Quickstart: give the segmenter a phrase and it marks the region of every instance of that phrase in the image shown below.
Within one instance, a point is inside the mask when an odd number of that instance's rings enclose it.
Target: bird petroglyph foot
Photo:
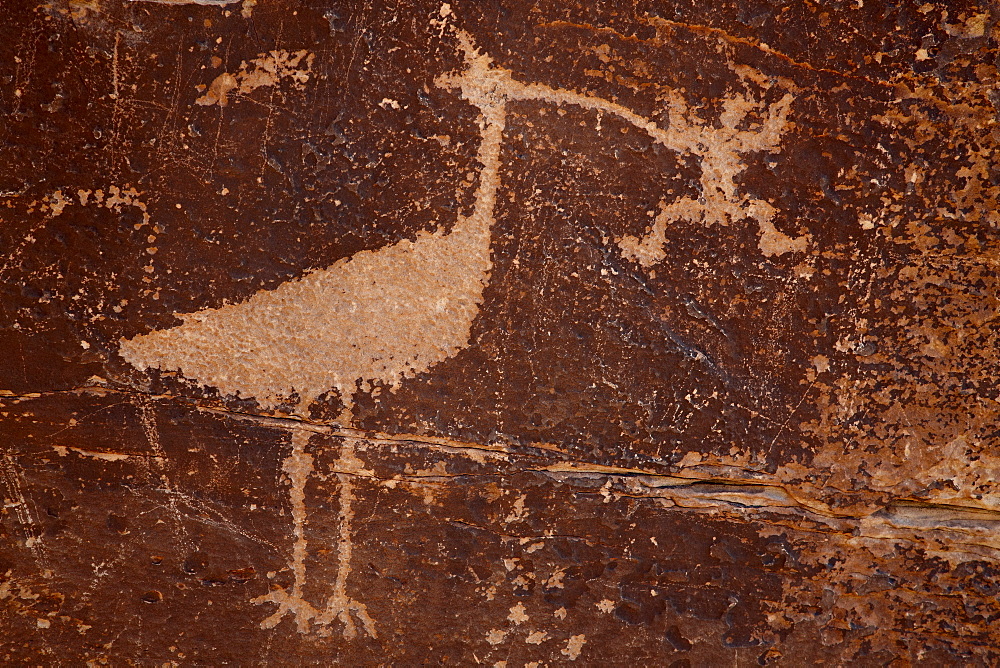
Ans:
[[[374,620],[370,616],[365,605],[341,593],[335,593],[329,597],[323,610],[318,609],[295,592],[293,586],[291,594],[287,589],[279,588],[251,600],[253,604],[273,603],[278,605],[278,609],[259,624],[261,628],[270,629],[276,627],[288,614],[292,617],[300,633],[307,634],[314,631],[321,636],[331,636],[331,627],[339,620],[343,625],[343,634],[345,638],[352,639],[358,636],[358,625],[355,621],[354,616],[360,622],[361,630],[370,637],[377,637]]]

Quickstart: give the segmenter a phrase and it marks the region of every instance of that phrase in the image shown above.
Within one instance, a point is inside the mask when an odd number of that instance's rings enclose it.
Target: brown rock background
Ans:
[[[995,622],[999,618],[997,454],[997,19],[995,4],[967,2],[417,2],[127,2],[119,0],[12,1],[0,33],[0,435],[0,658],[9,665],[434,664],[787,665],[994,665],[1000,658]],[[474,210],[479,177],[480,110],[438,79],[464,69],[461,34],[520,82],[612,102],[665,129],[677,99],[702,138],[726,129],[727,98],[760,101],[737,129],[752,131],[786,94],[792,100],[777,149],[742,153],[733,177],[740,199],[768,202],[778,234],[808,241],[803,250],[767,255],[757,220],[675,221],[665,228],[663,260],[648,268],[626,256],[619,240],[646,235],[663,200],[707,200],[700,157],[665,147],[621,117],[568,103],[508,99],[491,243],[492,271],[463,349],[397,385],[360,386],[353,402],[332,389],[313,404],[267,408],[252,397],[227,395],[176,370],[138,370],[118,355],[122,340],[175,326],[182,315],[235,304],[343,260],[450,226]],[[321,609],[340,581],[373,622],[370,633],[356,611],[332,620],[281,618],[272,629],[261,624],[279,608],[253,599],[299,586],[299,599]],[[305,579],[295,578],[297,544]]]

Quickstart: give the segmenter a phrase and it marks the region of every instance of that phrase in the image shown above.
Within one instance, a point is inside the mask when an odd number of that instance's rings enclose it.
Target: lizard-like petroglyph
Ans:
[[[363,251],[239,303],[179,316],[183,324],[121,341],[120,355],[139,369],[170,369],[229,394],[255,398],[262,406],[272,408],[296,394],[300,411],[333,387],[338,391],[349,416],[356,391],[370,391],[377,382],[392,387],[465,349],[492,270],[490,251],[496,197],[500,186],[501,152],[508,102],[535,101],[613,114],[647,133],[651,139],[674,151],[699,157],[703,170],[701,199],[683,198],[664,205],[645,238],[626,237],[618,241],[624,255],[648,267],[665,258],[663,233],[668,222],[683,220],[723,224],[752,216],[761,224],[761,249],[766,253],[805,249],[807,238],[789,239],[771,225],[775,210],[765,201],[738,196],[734,179],[745,167],[739,156],[746,152],[774,150],[781,136],[792,97],[788,96],[768,108],[765,120],[754,129],[737,129],[758,104],[740,96],[726,99],[719,129],[689,114],[679,95],[672,95],[667,129],[610,100],[519,80],[475,47],[469,34],[455,30],[466,63],[463,71],[438,77],[437,86],[453,90],[479,110],[479,178],[472,214],[459,217],[449,233],[440,229],[373,251]],[[293,432],[292,451],[282,467],[289,480],[295,539],[291,564],[294,580],[290,590],[277,589],[253,601],[277,604],[278,609],[261,623],[266,629],[276,626],[286,615],[292,615],[300,632],[326,634],[335,622],[343,623],[345,637],[355,637],[359,629],[374,637],[376,627],[365,606],[346,595],[346,582],[350,571],[353,486],[350,478],[363,468],[350,443],[345,444],[337,474],[341,492],[338,577],[325,607],[316,608],[304,598],[307,551],[305,491],[314,460],[306,451],[308,432]]]
[[[777,149],[782,135],[788,124],[787,116],[793,97],[789,94],[768,107],[761,123],[746,129],[739,129],[749,115],[762,109],[760,103],[740,94],[723,98],[718,128],[695,117],[677,93],[671,93],[667,110],[669,122],[668,131],[649,132],[654,139],[668,148],[698,157],[701,165],[701,197],[681,197],[670,202],[662,201],[652,226],[642,239],[627,234],[618,243],[623,255],[647,268],[666,258],[665,242],[668,224],[684,221],[724,225],[747,218],[753,218],[758,222],[760,233],[759,248],[766,255],[778,255],[793,251],[805,251],[808,244],[808,235],[790,238],[775,228],[773,220],[777,211],[767,201],[739,195],[734,178],[747,168],[740,155],[752,152],[769,152]]]

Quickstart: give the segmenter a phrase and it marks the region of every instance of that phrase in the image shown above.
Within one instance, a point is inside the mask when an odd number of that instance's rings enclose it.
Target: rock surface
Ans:
[[[1000,12],[991,2],[556,1],[303,3],[286,0],[13,0],[0,33],[0,468],[0,660],[6,665],[557,665],[996,665],[1000,660],[1000,500],[998,296]]]

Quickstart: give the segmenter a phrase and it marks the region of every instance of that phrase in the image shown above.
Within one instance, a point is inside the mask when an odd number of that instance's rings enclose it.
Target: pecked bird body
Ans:
[[[303,406],[334,387],[348,403],[358,383],[382,382],[391,385],[455,354],[465,345],[490,271],[489,230],[476,225],[475,216],[460,220],[449,234],[421,232],[414,241],[405,240],[376,251],[365,251],[268,291],[259,292],[243,302],[181,316],[183,324],[123,341],[120,354],[135,367],[171,369],[225,393],[256,398],[262,405],[274,405],[296,393]]]

